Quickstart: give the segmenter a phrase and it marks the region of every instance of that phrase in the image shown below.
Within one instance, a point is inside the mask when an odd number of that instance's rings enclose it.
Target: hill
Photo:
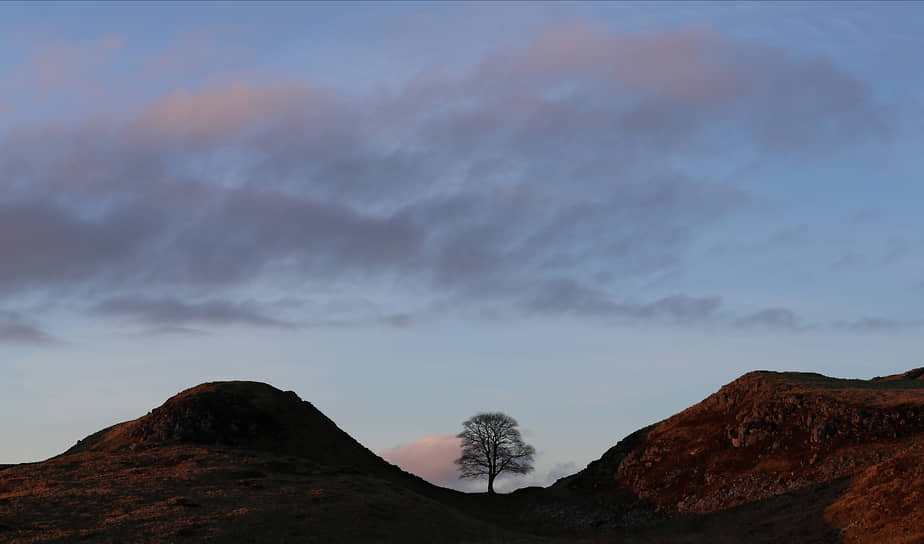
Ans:
[[[745,518],[749,509],[758,511],[779,496],[799,507],[790,516],[801,516],[810,511],[817,512],[818,522],[837,530],[849,542],[899,541],[924,542],[924,481],[921,467],[924,460],[924,368],[902,374],[865,381],[838,379],[810,373],[751,372],[728,384],[702,402],[663,421],[628,436],[578,474],[560,480],[547,492],[567,505],[594,505],[570,521],[617,528],[648,525],[673,519],[692,519],[737,507],[735,513]],[[800,525],[785,516],[777,520],[778,527],[764,527],[766,536]],[[834,496],[820,490],[838,489]]]
[[[384,461],[350,437],[310,403],[289,392],[256,382],[205,383],[176,395],[141,418],[109,427],[84,439],[63,454],[42,463],[0,466],[0,542],[555,542],[688,543],[745,542],[924,543],[924,368],[902,374],[867,380],[843,380],[810,373],[751,372],[730,383],[691,408],[625,437],[583,470],[545,489],[532,488],[494,497],[440,489]]]
[[[111,452],[129,449],[133,451],[172,444],[218,445],[264,451],[277,455],[295,456],[321,463],[332,463],[370,470],[387,470],[393,467],[357,442],[307,401],[303,401],[292,391],[285,392],[264,383],[233,381],[205,383],[179,393],[143,417],[105,429],[82,440],[66,452],[65,456],[83,452]]]
[[[311,404],[269,385],[252,382],[220,382],[203,384],[180,393],[141,418],[109,427],[84,439],[63,454],[45,462],[10,466],[0,472],[0,542],[209,542],[460,541],[508,534],[449,506],[461,494],[432,485],[389,464],[351,438]]]

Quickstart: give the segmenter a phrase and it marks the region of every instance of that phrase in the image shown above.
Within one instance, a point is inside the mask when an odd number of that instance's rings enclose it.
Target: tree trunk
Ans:
[[[494,495],[495,493],[493,485],[496,474],[490,473],[488,479],[488,494],[490,495]]]

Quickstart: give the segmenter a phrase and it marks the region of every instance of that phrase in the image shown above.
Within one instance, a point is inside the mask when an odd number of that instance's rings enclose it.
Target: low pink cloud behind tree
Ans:
[[[462,440],[454,435],[445,435],[436,434],[425,436],[413,442],[399,445],[379,452],[381,457],[407,471],[417,475],[435,485],[458,488],[459,479],[457,467],[454,463],[461,453]]]

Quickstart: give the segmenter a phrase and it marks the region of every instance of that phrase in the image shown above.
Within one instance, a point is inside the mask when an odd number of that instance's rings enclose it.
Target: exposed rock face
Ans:
[[[350,437],[310,403],[302,400],[293,391],[285,392],[263,383],[239,381],[206,383],[179,393],[142,418],[108,428],[85,439],[69,450],[66,454],[88,451],[114,451],[126,448],[134,450],[173,444],[217,445],[265,451],[282,455],[293,455],[324,463],[354,466],[358,468],[393,470],[391,466]]]
[[[293,392],[277,399],[277,404],[261,407],[253,400],[253,396],[226,387],[218,389],[207,390],[172,398],[143,418],[131,429],[129,435],[136,443],[151,444],[161,444],[171,442],[213,443],[233,445],[243,445],[266,442],[284,443],[289,436],[280,417],[274,417],[273,412],[284,405],[289,410],[297,410],[301,401]],[[266,391],[270,395],[274,395],[275,391]]]
[[[868,381],[831,379],[817,374],[752,372],[727,385],[701,403],[662,422],[630,436],[576,476],[556,485],[581,493],[624,492],[664,514],[712,512],[854,474],[902,452],[913,441],[924,437],[924,371],[920,369],[894,377]]]

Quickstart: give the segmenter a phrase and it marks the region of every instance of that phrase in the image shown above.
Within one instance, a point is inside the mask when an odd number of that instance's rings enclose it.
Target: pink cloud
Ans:
[[[483,479],[459,479],[457,467],[454,462],[461,454],[461,440],[454,435],[427,435],[413,442],[396,446],[379,452],[381,457],[408,472],[415,474],[433,484],[466,492],[485,492],[487,482]],[[577,472],[575,463],[557,463],[545,475],[532,474],[528,477],[503,473],[495,483],[496,489],[501,492],[509,492],[521,487],[533,485],[538,486],[549,486],[559,478]]]
[[[176,41],[168,44],[164,49],[147,60],[145,64],[145,71],[149,76],[180,75],[192,75],[208,70],[207,61],[215,61],[214,54],[218,49],[212,36],[199,32],[194,34],[186,34]]]
[[[107,35],[96,40],[95,44],[98,49],[104,52],[112,52],[117,51],[123,47],[125,41],[122,37],[115,35]]]
[[[140,77],[147,78],[154,86],[168,78],[189,79],[211,81],[225,81],[229,71],[234,72],[245,71],[251,74],[255,72],[264,73],[260,66],[260,60],[248,46],[247,35],[228,29],[222,30],[214,28],[209,29],[198,27],[193,30],[178,33],[174,38],[162,45],[160,49],[139,63],[141,70]]]
[[[584,22],[552,28],[541,34],[526,49],[512,48],[493,56],[482,67],[482,76],[492,78],[513,76],[559,81],[563,78],[589,78],[618,87],[630,88],[645,94],[686,101],[709,102],[718,99],[736,99],[749,89],[748,77],[722,55],[722,38],[707,28],[695,27],[648,33],[612,34]]]
[[[454,435],[428,435],[408,444],[403,444],[378,452],[381,457],[406,471],[417,475],[433,484],[448,487],[458,487],[460,483],[457,468],[453,461],[460,456],[461,440]]]
[[[192,93],[184,89],[177,90],[146,109],[140,116],[140,122],[144,128],[168,137],[184,137],[196,140],[209,140],[234,133],[262,120],[281,121],[280,116],[287,116],[309,106],[316,93],[309,85],[298,83],[284,83],[255,86],[244,82],[238,82],[225,86],[209,88],[197,93]]]
[[[34,82],[40,88],[47,90],[86,86],[92,79],[91,73],[105,65],[123,46],[124,41],[120,36],[108,35],[89,41],[60,41],[40,44],[35,49],[34,53],[25,68],[26,79]]]

